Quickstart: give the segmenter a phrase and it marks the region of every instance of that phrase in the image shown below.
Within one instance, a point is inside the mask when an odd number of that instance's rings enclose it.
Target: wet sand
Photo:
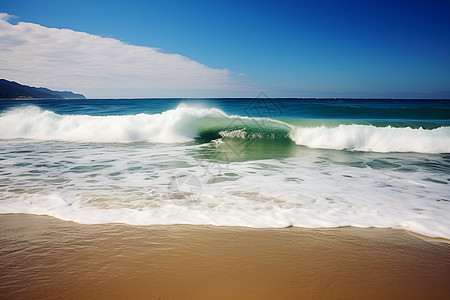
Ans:
[[[205,299],[443,299],[450,299],[450,241],[420,237],[403,230],[346,228],[326,229],[308,229],[296,228],[274,229],[253,229],[249,228],[175,225],[167,226],[132,226],[116,224],[98,225],[82,225],[49,217],[18,214],[0,215],[0,299]]]

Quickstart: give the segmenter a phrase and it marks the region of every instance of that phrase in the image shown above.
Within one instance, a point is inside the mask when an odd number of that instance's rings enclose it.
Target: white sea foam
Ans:
[[[167,144],[133,145],[128,144],[93,146],[61,142],[36,142],[31,149],[28,141],[2,141],[0,172],[0,213],[20,213],[43,214],[87,224],[102,223],[125,223],[135,225],[170,224],[203,224],[256,227],[275,227],[296,226],[313,228],[345,226],[399,228],[430,236],[450,239],[450,193],[448,187],[449,178],[445,174],[446,163],[441,155],[409,153],[399,154],[366,153],[299,149],[290,158],[235,162],[229,164],[198,160],[191,153],[202,153],[202,145]],[[172,198],[170,185],[174,176],[192,174],[200,180],[202,192],[196,199],[182,194]]]
[[[395,128],[390,126],[384,127],[377,127],[370,125],[354,125],[340,125],[336,127],[329,128],[324,126],[308,128],[303,128],[297,127],[292,134],[292,138],[296,144],[307,146],[311,148],[319,148],[341,150],[371,151],[378,152],[409,152],[432,153],[450,153],[450,127],[442,127],[430,130],[420,128],[414,129],[409,127],[403,128]]]
[[[135,142],[139,141],[167,143],[188,141],[197,136],[197,120],[206,116],[222,116],[226,114],[216,108],[200,108],[181,104],[175,109],[158,114],[144,114],[116,116],[64,115],[59,115],[47,110],[43,110],[34,106],[15,108],[0,115],[0,139],[14,139],[18,138],[40,140],[44,141],[51,140],[82,142]]]

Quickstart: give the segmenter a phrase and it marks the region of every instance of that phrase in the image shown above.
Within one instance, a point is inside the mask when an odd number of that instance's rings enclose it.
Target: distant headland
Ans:
[[[9,81],[5,79],[0,79],[0,99],[43,99],[41,98],[50,99],[87,99],[84,95],[80,94],[76,94],[70,91],[54,91],[46,88],[40,87],[34,87],[23,85],[13,81]]]

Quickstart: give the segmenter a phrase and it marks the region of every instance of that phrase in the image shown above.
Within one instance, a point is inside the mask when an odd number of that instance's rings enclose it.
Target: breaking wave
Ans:
[[[288,142],[312,148],[343,150],[388,152],[450,153],[450,127],[442,127],[431,129],[404,127],[377,127],[372,125],[342,124],[332,127],[323,126],[301,127],[277,120],[264,118],[252,118],[240,116],[231,116],[216,108],[204,108],[180,104],[177,108],[154,114],[94,116],[90,115],[60,115],[48,110],[43,110],[35,106],[19,107],[0,114],[0,139],[9,139],[54,140],[76,142],[119,143],[141,142],[172,143],[187,142],[198,138],[207,141],[216,139],[263,140],[269,142]]]

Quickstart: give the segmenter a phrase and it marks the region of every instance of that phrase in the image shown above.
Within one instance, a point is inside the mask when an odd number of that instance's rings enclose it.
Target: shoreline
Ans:
[[[243,298],[247,299],[338,298],[375,298],[392,299],[405,298],[414,299],[450,297],[450,240],[428,237],[400,229],[361,228],[349,227],[312,229],[293,227],[277,229],[194,225],[164,225],[136,226],[124,224],[85,225],[46,216],[22,214],[0,214],[0,297],[9,299],[30,298],[92,298],[177,299],[181,298],[216,299]]]
[[[223,225],[201,224],[186,224],[184,223],[168,224],[135,225],[123,222],[101,223],[81,223],[71,220],[60,219],[60,218],[45,214],[21,213],[0,213],[0,218],[3,216],[25,216],[51,218],[63,222],[72,223],[76,226],[122,226],[132,228],[145,228],[150,229],[154,227],[184,227],[182,226],[197,228],[208,228],[246,230],[285,230],[291,228],[299,230],[341,230],[339,229],[369,230],[373,229],[378,230],[392,230],[402,232],[409,235],[414,236],[429,242],[435,242],[450,243],[450,238],[446,238],[437,236],[429,236],[403,228],[381,227],[372,226],[370,227],[361,227],[350,225],[331,227],[303,227],[290,225],[285,227],[255,227],[236,225]]]

